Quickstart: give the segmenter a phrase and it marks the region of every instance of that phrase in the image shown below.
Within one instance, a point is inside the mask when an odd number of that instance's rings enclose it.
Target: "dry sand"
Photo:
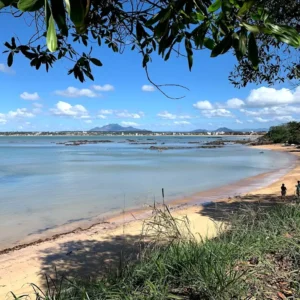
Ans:
[[[144,219],[151,214],[150,208],[148,210],[128,212],[124,215],[109,219],[107,223],[95,225],[85,230],[76,230],[71,233],[31,245],[17,250],[9,251],[0,255],[0,299],[11,299],[10,290],[18,295],[33,293],[29,283],[34,283],[41,286],[45,284],[44,273],[55,275],[55,267],[59,273],[64,273],[68,275],[94,276],[103,274],[114,262],[118,262],[120,258],[120,249],[123,253],[135,255],[132,246],[139,241]],[[232,199],[221,199],[215,203],[203,206],[197,205],[188,206],[177,202],[170,206],[173,211],[174,216],[187,216],[190,220],[192,232],[203,236],[212,237],[217,233],[217,225],[221,222],[224,215],[233,211],[243,203],[263,203],[263,205],[273,205],[281,201],[279,196],[281,182],[286,184],[289,196],[287,201],[291,201],[295,188],[296,181],[300,178],[300,153],[294,152],[298,158],[295,167],[278,181],[269,186]],[[295,147],[283,147],[279,145],[258,146],[262,149],[281,151],[292,151]]]

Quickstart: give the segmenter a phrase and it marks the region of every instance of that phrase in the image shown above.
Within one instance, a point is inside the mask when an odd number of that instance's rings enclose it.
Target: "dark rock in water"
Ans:
[[[260,154],[263,154],[265,152],[261,151]]]
[[[78,140],[76,141],[61,142],[55,143],[58,144],[58,145],[61,144],[68,146],[77,146],[85,144],[91,144],[106,143],[110,143],[113,141],[109,140]]]
[[[225,142],[222,140],[215,140],[217,141],[213,141],[205,143],[205,145],[219,145],[217,146],[223,145],[221,146],[225,145]]]
[[[207,149],[220,148],[223,146],[211,145],[213,146],[207,145],[205,146],[199,146],[195,147],[189,146],[156,146],[152,146],[148,149],[152,150],[156,150],[160,151],[167,150],[176,150],[193,149]]]
[[[133,142],[129,143],[131,144],[134,145],[132,144],[137,145],[154,145],[158,143],[156,142]]]
[[[198,141],[192,141],[188,142],[188,144],[200,144],[202,142]]]

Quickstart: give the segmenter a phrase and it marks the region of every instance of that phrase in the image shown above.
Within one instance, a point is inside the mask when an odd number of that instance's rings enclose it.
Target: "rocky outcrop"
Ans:
[[[222,140],[213,140],[215,141],[208,142],[203,145],[209,145],[224,146],[225,144],[226,143]]]
[[[168,150],[176,150],[193,149],[209,149],[220,148],[223,146],[215,145],[206,145],[202,146],[198,146],[196,147],[188,146],[156,146],[152,146],[148,149],[153,150],[161,151]]]
[[[55,143],[58,145],[73,146],[77,146],[87,144],[91,144],[106,143],[110,143],[113,141],[109,140],[79,140],[75,141],[61,142]]]

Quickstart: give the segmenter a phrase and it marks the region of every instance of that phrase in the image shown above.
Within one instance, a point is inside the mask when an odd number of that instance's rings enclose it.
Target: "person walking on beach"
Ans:
[[[300,181],[298,181],[296,187],[296,194],[299,199],[300,193]]]
[[[282,184],[281,189],[281,199],[285,199],[286,197],[287,188],[286,188],[285,184]]]

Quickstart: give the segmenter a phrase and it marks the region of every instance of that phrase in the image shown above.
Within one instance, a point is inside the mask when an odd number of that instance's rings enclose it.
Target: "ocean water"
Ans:
[[[139,207],[145,204],[152,204],[154,200],[161,201],[161,189],[164,188],[166,201],[192,195],[198,192],[221,187],[252,176],[274,171],[289,167],[293,160],[290,154],[267,151],[262,151],[241,145],[228,145],[222,148],[212,149],[191,149],[160,151],[148,150],[151,145],[129,144],[125,137],[0,137],[0,158],[0,248],[14,245],[31,235],[75,221],[90,219],[105,213],[110,213],[122,208]],[[202,137],[129,137],[139,142],[157,142],[157,146],[198,146],[189,142],[198,141],[203,142],[212,141],[214,138]],[[80,139],[102,139],[114,141],[109,143],[66,147],[55,143],[70,141]]]

